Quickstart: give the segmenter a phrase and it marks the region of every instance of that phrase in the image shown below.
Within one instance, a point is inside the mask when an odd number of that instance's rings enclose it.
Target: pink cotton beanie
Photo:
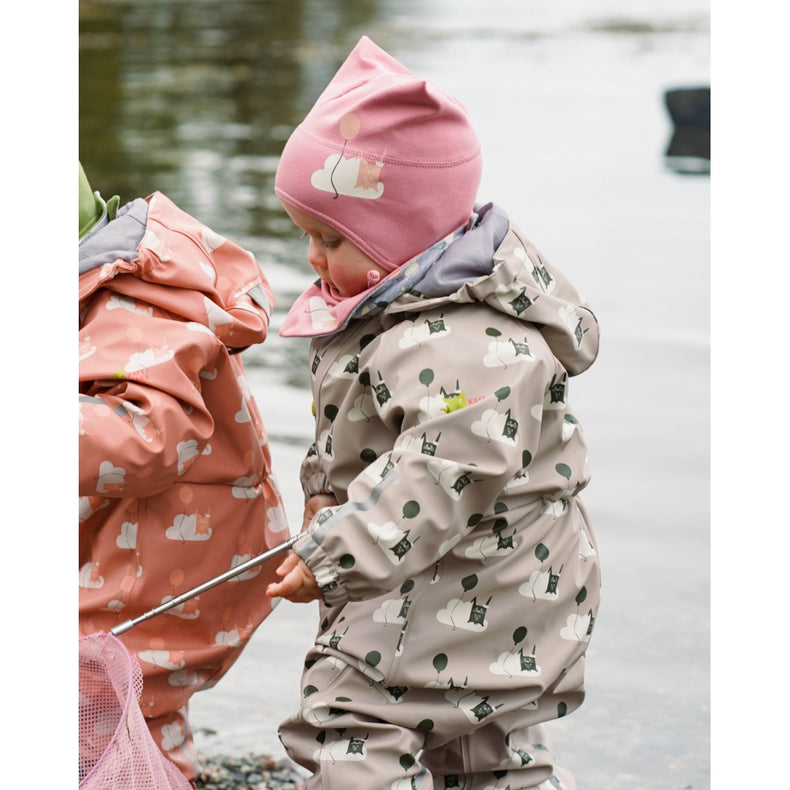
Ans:
[[[286,144],[276,173],[275,194],[282,200],[332,226],[386,270],[391,272],[470,220],[482,172],[481,148],[463,105],[437,86],[416,76],[367,38],[363,36]]]

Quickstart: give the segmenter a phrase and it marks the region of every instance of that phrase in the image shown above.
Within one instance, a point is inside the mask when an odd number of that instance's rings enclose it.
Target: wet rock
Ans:
[[[242,757],[217,755],[199,755],[203,771],[196,783],[197,790],[304,790],[304,780],[292,764],[285,760],[277,761],[269,755],[247,755]]]

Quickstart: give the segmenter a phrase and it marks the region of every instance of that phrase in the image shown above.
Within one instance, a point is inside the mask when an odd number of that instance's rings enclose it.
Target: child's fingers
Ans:
[[[284,574],[281,583],[271,583],[266,590],[266,595],[271,598],[280,597],[295,603],[305,603],[316,599],[321,595],[314,578],[308,567],[299,560],[298,556],[294,555],[293,567]],[[283,562],[281,568],[291,563]]]
[[[266,595],[271,598],[278,597],[286,598],[294,592],[296,586],[291,579],[286,576],[280,583],[270,583],[266,590]]]
[[[289,552],[279,566],[277,567],[275,572],[282,577],[286,576],[298,563],[298,556],[293,552]]]
[[[266,593],[268,597],[281,597],[292,600],[302,587],[304,582],[302,573],[298,566],[298,557],[294,556],[295,560],[292,562],[285,561],[277,570],[278,574],[284,578],[279,583],[275,582],[271,583],[267,588]],[[292,567],[283,567],[288,565]]]

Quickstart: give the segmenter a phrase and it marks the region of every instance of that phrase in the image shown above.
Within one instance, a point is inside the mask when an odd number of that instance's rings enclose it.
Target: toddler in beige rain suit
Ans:
[[[595,540],[578,494],[589,481],[586,443],[568,400],[569,378],[586,370],[598,354],[597,320],[572,287],[495,204],[475,204],[481,169],[479,145],[462,106],[440,89],[414,75],[364,37],[288,141],[278,169],[275,190],[292,219],[310,236],[309,261],[321,278],[295,301],[280,331],[285,336],[311,336],[311,377],[316,418],[315,439],[301,470],[307,504],[305,533],[279,571],[284,580],[268,591],[297,601],[321,597],[319,631],[305,663],[299,710],[281,725],[281,739],[292,757],[313,772],[308,789],[406,790],[410,788],[575,788],[571,774],[557,768],[542,723],[569,714],[583,702],[585,654],[596,617],[600,582]]]

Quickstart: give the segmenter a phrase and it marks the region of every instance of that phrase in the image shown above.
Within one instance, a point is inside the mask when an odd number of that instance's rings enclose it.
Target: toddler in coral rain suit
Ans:
[[[598,608],[600,580],[595,540],[578,493],[588,484],[587,446],[568,400],[569,379],[592,365],[598,350],[597,321],[575,290],[495,204],[474,204],[481,173],[480,146],[463,107],[438,87],[417,77],[364,37],[289,139],[278,167],[275,190],[289,216],[310,238],[308,260],[320,279],[295,301],[280,334],[311,337],[311,378],[315,409],[315,441],[303,464],[301,477],[306,499],[305,532],[277,571],[283,579],[267,592],[294,601],[320,600],[320,629],[305,662],[299,710],[281,725],[280,736],[290,756],[313,773],[307,790],[572,789],[573,776],[556,766],[543,723],[573,712],[583,701],[585,655]]]
[[[272,474],[266,434],[246,379],[239,352],[265,339],[273,295],[253,255],[209,229],[158,192],[118,208],[117,196],[106,203],[92,191],[80,166],[79,391],[79,489],[80,635],[106,631],[286,540],[288,532],[280,494]],[[155,742],[190,780],[200,773],[186,710],[192,693],[211,686],[223,676],[272,607],[264,592],[274,573],[269,562],[125,633],[121,640],[140,660],[145,683],[140,704]]]

